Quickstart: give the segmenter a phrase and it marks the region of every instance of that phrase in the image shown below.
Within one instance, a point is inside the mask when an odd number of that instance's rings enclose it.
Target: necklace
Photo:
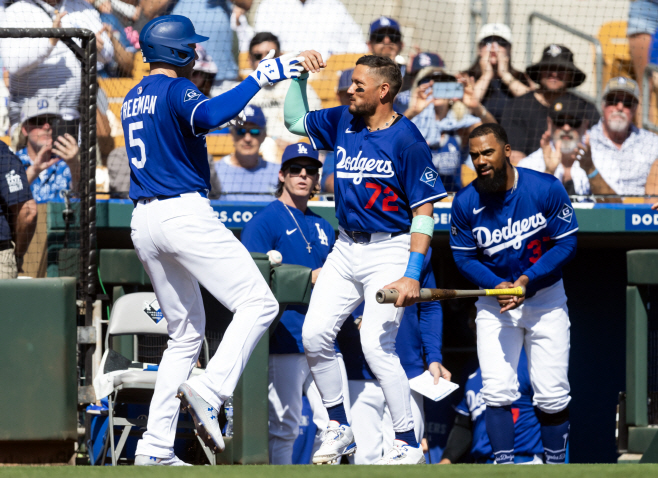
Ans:
[[[299,231],[307,245],[306,248],[308,250],[309,254],[312,252],[312,247],[305,237],[301,228],[293,214],[285,203],[282,202],[285,208],[286,208],[296,224]]]
[[[393,116],[392,114],[392,119],[391,123],[396,119],[397,115],[398,114],[394,114]],[[385,128],[389,126],[389,122],[385,123]],[[372,132],[372,129],[368,127],[367,126],[368,131]],[[380,130],[380,128],[378,128],[374,131],[376,131]]]

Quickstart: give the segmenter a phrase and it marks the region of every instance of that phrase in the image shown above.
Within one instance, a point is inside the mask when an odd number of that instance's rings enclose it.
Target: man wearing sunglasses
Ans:
[[[577,157],[580,153],[580,147],[588,127],[588,121],[583,118],[584,107],[580,98],[573,96],[564,96],[551,106],[547,119],[548,129],[542,137],[540,148],[520,161],[518,166],[554,175],[561,181],[569,195],[589,195],[591,192],[589,180]]]
[[[224,157],[219,161],[215,163],[215,168],[221,187],[222,193],[219,199],[231,201],[271,201],[277,184],[278,165],[264,160],[260,153],[260,148],[266,137],[266,121],[263,111],[257,106],[248,105],[244,108],[245,120],[243,124],[230,126],[230,132],[234,146],[234,152]]]
[[[79,181],[80,167],[79,147],[76,139],[71,134],[67,133],[53,137],[55,127],[61,120],[58,104],[54,99],[42,97],[34,97],[26,101],[21,110],[21,132],[27,141],[27,145],[16,153],[26,169],[27,178],[34,198],[37,203],[60,201],[60,190],[75,190]]]

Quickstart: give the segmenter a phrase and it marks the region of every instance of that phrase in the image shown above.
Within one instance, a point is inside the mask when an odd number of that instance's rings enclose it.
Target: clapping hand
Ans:
[[[300,63],[306,59],[297,53],[289,53],[273,59],[275,52],[273,48],[268,54],[258,65],[256,69],[250,76],[256,80],[261,87],[267,84],[271,85],[287,79],[298,78],[304,70],[304,66]]]
[[[551,145],[551,136],[550,131],[547,130],[542,136],[540,142],[540,146],[542,150],[545,164],[545,172],[548,174],[554,174],[562,159],[561,146],[562,142],[558,139],[553,148]]]

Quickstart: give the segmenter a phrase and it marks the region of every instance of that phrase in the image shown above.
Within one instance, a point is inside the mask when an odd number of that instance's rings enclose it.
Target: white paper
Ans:
[[[459,385],[441,378],[439,378],[438,384],[434,385],[434,378],[429,371],[426,371],[419,376],[409,380],[410,388],[415,391],[427,397],[436,402],[443,399],[459,388]]]

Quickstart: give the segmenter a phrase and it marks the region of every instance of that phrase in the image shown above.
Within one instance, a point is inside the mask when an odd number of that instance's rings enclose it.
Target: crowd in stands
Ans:
[[[448,191],[456,192],[474,178],[465,140],[472,129],[483,123],[498,122],[506,129],[513,151],[513,164],[551,173],[560,178],[571,195],[600,195],[639,196],[658,194],[658,137],[641,127],[642,75],[612,78],[605,87],[601,105],[595,104],[576,89],[588,78],[567,44],[546,45],[540,61],[521,71],[512,65],[513,34],[507,25],[492,23],[483,25],[476,34],[477,57],[468,69],[459,72],[445,63],[439,51],[422,51],[416,46],[406,49],[401,22],[389,17],[372,18],[366,36],[340,0],[261,0],[252,12],[252,0],[0,0],[0,27],[77,27],[96,31],[98,78],[139,80],[139,32],[150,19],[167,13],[189,16],[199,33],[211,39],[197,48],[198,58],[191,81],[206,95],[213,97],[235,86],[246,70],[254,69],[271,49],[276,54],[313,47],[331,62],[331,55],[372,54],[389,57],[399,63],[404,82],[395,100],[395,110],[411,119],[430,145],[437,170]],[[26,166],[29,183],[36,202],[56,200],[60,189],[75,188],[80,156],[68,139],[79,127],[80,68],[73,52],[64,42],[55,38],[3,38],[0,42],[0,63],[4,81],[0,82],[0,136],[9,135],[12,148]],[[235,200],[269,201],[283,149],[301,139],[284,128],[283,103],[289,85],[280,83],[262,88],[249,105],[253,122],[210,134],[223,133],[226,151],[209,158],[213,179],[212,197]],[[126,196],[129,173],[120,127],[110,108],[113,92],[99,88],[97,123],[99,156],[108,177],[107,193]],[[631,3],[628,25],[629,50],[635,71],[643,71],[649,60],[650,43],[658,27],[658,3],[648,0],[639,0]],[[349,104],[347,89],[351,83],[351,69],[345,68],[335,76],[336,99],[326,99],[310,87],[308,98],[310,109]],[[322,193],[333,194],[334,153],[322,152],[321,189]],[[47,113],[25,119],[26,105],[48,101]],[[65,136],[51,137],[58,132],[66,132]]]

